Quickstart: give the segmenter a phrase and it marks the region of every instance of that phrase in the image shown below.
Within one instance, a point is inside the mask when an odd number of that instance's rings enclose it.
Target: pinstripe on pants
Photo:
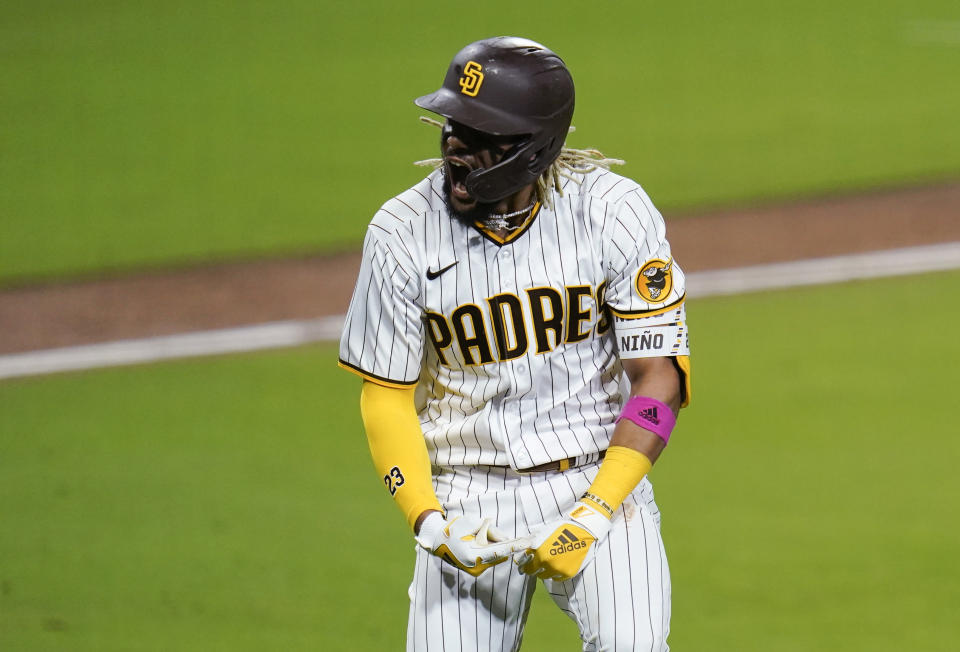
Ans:
[[[669,650],[666,643],[670,617],[670,577],[659,528],[660,518],[650,483],[645,478],[616,513],[608,536],[594,547],[593,558],[581,574],[565,582],[543,581],[553,601],[578,624],[585,651]],[[519,649],[536,581],[520,573],[514,563],[503,563],[475,579],[418,547],[414,577],[409,589],[410,607],[407,635],[408,651],[503,651]],[[457,467],[445,469],[435,480],[435,490],[451,516],[466,513],[492,518],[509,535],[518,535],[559,517],[591,483],[600,464],[565,471],[524,475],[503,467]]]

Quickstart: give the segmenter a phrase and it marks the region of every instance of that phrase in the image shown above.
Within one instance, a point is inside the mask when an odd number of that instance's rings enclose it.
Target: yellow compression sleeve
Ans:
[[[426,510],[434,509],[443,512],[432,486],[431,467],[421,427],[416,413],[413,388],[391,388],[365,380],[361,394],[361,413],[374,466],[383,479],[385,487],[391,494],[403,513],[412,531],[418,516]]]
[[[634,449],[622,446],[610,446],[594,481],[584,497],[599,505],[611,517],[626,497],[652,468],[652,463],[645,455]]]

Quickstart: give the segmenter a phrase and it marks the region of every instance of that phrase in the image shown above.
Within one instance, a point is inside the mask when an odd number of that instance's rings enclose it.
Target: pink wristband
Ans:
[[[617,420],[626,419],[659,436],[666,444],[676,423],[676,418],[671,408],[664,403],[655,399],[643,396],[633,396],[626,403]]]

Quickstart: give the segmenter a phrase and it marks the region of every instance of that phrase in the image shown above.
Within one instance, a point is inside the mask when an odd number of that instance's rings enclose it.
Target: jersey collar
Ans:
[[[536,202],[528,217],[520,224],[518,228],[508,233],[505,237],[501,237],[491,230],[485,227],[483,223],[478,221],[474,222],[472,226],[486,238],[498,246],[502,246],[510,243],[518,238],[530,228],[539,213],[541,206],[541,202]]]

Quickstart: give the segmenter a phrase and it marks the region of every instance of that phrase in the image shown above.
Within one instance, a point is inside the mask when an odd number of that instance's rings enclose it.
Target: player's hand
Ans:
[[[611,524],[606,514],[601,510],[587,502],[581,501],[576,503],[567,515],[561,519],[547,524],[539,530],[531,546],[517,561],[521,572],[539,577],[543,579],[566,580],[578,574],[586,564],[591,547],[608,534]]]
[[[514,554],[528,548],[532,542],[532,537],[528,536],[515,539],[509,539],[493,525],[491,520],[460,516],[447,520],[438,512],[432,512],[423,521],[416,539],[419,545],[449,563],[476,577],[489,568],[508,559]]]

